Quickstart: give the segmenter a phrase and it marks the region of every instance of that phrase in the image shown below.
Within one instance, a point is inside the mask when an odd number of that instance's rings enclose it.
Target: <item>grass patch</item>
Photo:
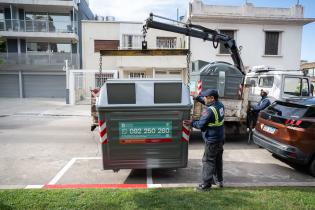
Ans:
[[[307,187],[275,187],[273,188],[234,188],[214,189],[211,191],[202,193],[196,192],[191,188],[175,188],[153,189],[66,189],[62,190],[58,189],[52,190],[39,189],[27,190],[23,189],[13,190],[0,190],[0,210],[21,209],[116,209],[168,209],[166,210],[176,209],[247,209],[251,210],[256,209],[283,209],[287,210],[292,209],[315,209],[315,188]]]

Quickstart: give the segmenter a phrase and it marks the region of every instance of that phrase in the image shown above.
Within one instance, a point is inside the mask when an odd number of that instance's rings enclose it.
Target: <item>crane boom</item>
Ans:
[[[153,17],[156,17],[164,19],[169,20],[169,19],[154,15],[151,13],[149,18],[146,21],[144,27],[146,29],[152,28],[181,34],[192,37],[202,39],[206,41],[212,41],[215,48],[218,46],[218,43],[224,44],[224,46],[230,50],[231,57],[235,66],[239,69],[242,74],[245,75],[244,67],[235,40],[229,36],[218,32],[214,30],[198,25],[184,23],[180,23],[185,26],[180,26],[172,24],[165,23],[153,20]],[[170,20],[175,22],[179,21]]]

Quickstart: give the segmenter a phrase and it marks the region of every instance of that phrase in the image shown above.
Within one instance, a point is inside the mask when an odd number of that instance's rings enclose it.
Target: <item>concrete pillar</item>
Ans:
[[[153,74],[152,76],[154,80],[156,75],[155,76],[156,73],[156,69],[154,67],[152,68]]]

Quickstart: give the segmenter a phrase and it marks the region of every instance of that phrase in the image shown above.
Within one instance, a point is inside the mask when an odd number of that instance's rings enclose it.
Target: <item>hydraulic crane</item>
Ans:
[[[239,50],[234,39],[227,35],[218,32],[218,31],[204,27],[200,25],[196,25],[188,23],[185,23],[159,16],[155,15],[151,13],[149,18],[146,21],[143,27],[144,35],[149,28],[157,29],[177,33],[196,38],[204,39],[202,40],[207,41],[212,41],[214,48],[217,48],[220,43],[224,45],[230,51],[231,57],[236,68],[245,76],[245,71],[240,55]],[[165,23],[154,20],[154,17],[174,22],[182,24],[183,26],[172,24]]]

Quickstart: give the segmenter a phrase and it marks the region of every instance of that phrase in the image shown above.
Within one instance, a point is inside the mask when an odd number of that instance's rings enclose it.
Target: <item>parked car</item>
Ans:
[[[254,143],[268,150],[272,153],[288,160],[292,162],[308,166],[311,174],[315,177],[315,98],[309,98],[309,99],[285,101],[287,102],[279,101],[275,101],[271,106],[260,112],[253,136]]]

